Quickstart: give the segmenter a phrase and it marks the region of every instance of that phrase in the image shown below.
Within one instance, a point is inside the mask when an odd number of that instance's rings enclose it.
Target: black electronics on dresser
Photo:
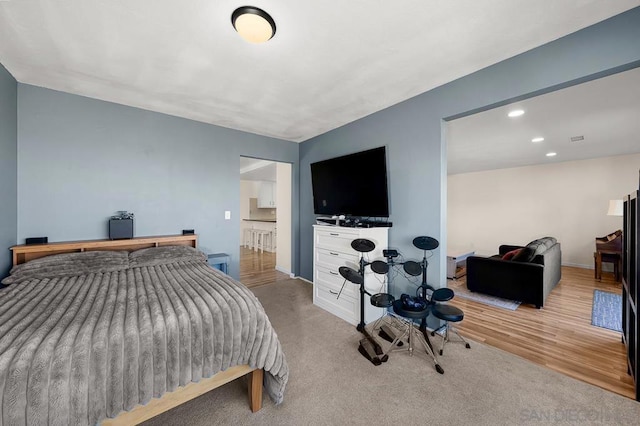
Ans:
[[[111,217],[109,221],[109,239],[113,240],[122,239],[129,239],[133,238],[134,232],[133,228],[133,224],[134,214],[125,211],[121,211],[116,215]]]
[[[316,218],[316,224],[335,226],[358,228],[392,227],[393,223],[385,219],[380,220],[370,219],[365,219],[358,217],[345,216],[323,217],[320,216]]]
[[[182,231],[182,235],[193,235],[195,234],[194,229],[183,229]]]
[[[25,239],[25,243],[26,245],[39,244],[47,244],[48,242],[48,237],[30,237],[32,238],[27,238]]]

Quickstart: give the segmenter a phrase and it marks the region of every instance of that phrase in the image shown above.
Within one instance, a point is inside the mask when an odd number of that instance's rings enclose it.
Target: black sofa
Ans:
[[[499,255],[489,257],[473,256],[467,258],[467,286],[470,291],[477,292],[534,305],[538,308],[542,307],[549,294],[561,279],[561,247],[554,237],[545,237],[531,242],[525,246],[501,245],[499,249]],[[504,260],[503,255],[527,247],[527,251],[521,251],[517,254],[529,254],[526,259]]]

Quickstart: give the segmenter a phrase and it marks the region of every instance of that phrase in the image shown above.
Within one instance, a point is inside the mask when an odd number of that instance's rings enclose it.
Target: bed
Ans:
[[[99,240],[12,247],[14,268],[2,283],[9,286],[0,291],[0,424],[137,424],[239,377],[248,375],[250,409],[260,410],[263,387],[276,404],[282,402],[288,377],[288,367],[279,340],[258,300],[245,286],[207,264],[205,255],[196,249],[197,235],[135,238],[128,240]]]

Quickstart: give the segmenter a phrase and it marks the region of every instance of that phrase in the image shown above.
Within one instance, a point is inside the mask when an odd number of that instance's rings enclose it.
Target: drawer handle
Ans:
[[[330,254],[335,256],[339,256],[339,254],[338,253],[330,252],[329,251]]]
[[[330,274],[338,276],[336,275],[340,275],[339,274],[333,271],[329,271]]]
[[[340,293],[336,292],[335,292],[331,290],[329,290],[330,293],[334,295],[338,295]]]
[[[335,233],[330,233],[331,236],[338,236],[341,234]]]

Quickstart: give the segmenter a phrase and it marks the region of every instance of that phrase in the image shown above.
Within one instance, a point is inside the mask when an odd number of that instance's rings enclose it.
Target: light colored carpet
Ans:
[[[459,280],[448,280],[447,286],[453,290],[456,296],[485,304],[510,310],[516,310],[521,303],[521,302],[497,297],[475,292],[470,292],[466,286],[466,281],[458,279]]]
[[[283,404],[276,406],[265,396],[262,410],[254,414],[249,411],[244,378],[230,383],[151,420],[147,425],[374,425],[412,425],[419,424],[442,425],[482,424],[501,425],[524,424],[636,424],[640,414],[640,403],[540,367],[514,355],[471,341],[472,349],[454,343],[448,344],[440,361],[445,371],[444,376],[437,373],[423,351],[417,351],[412,358],[405,352],[392,353],[388,362],[376,367],[358,353],[357,348],[361,336],[353,326],[313,305],[311,284],[296,280],[288,280],[252,289],[264,306],[279,336],[290,366],[290,377]]]

